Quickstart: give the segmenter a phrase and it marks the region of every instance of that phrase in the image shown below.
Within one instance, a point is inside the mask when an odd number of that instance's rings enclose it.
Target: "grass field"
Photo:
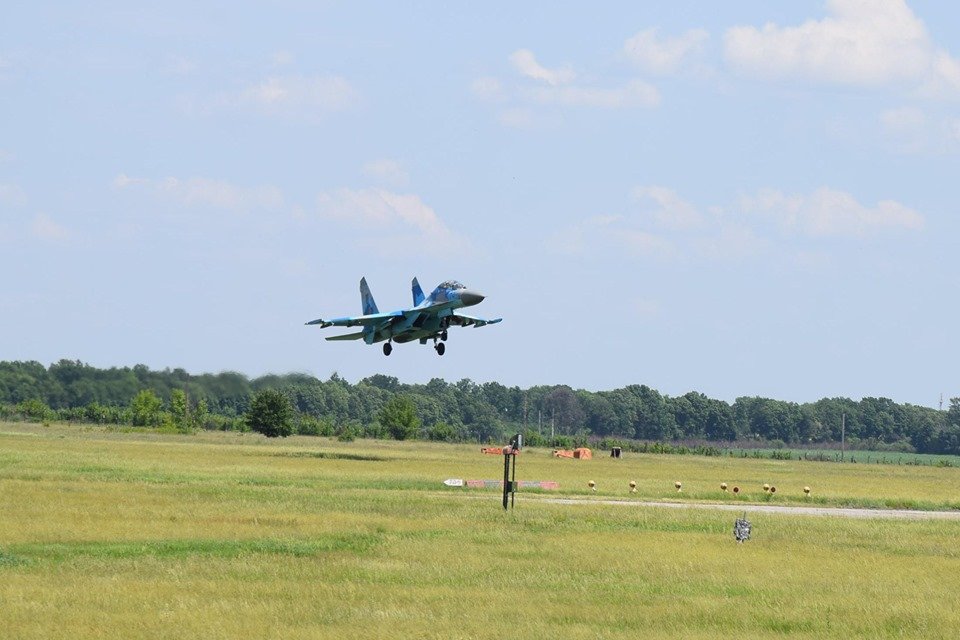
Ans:
[[[496,490],[445,488],[443,478],[496,479],[502,474],[502,458],[481,455],[476,446],[294,438],[273,442],[251,434],[206,433],[194,436],[107,432],[99,428],[0,424],[0,638],[715,638],[732,634],[747,638],[954,638],[960,635],[960,612],[953,604],[960,589],[960,521],[853,520],[785,515],[752,515],[754,538],[741,546],[732,541],[732,515],[725,512],[546,504],[537,492],[519,493],[515,511],[504,513]],[[580,461],[552,459],[548,450],[528,450],[519,457],[518,478],[561,482],[554,495],[654,500],[729,501],[948,509],[960,508],[960,469],[653,455]],[[745,497],[736,498],[719,490],[720,481],[742,487]],[[761,491],[764,482],[778,487],[773,497]],[[638,494],[629,494],[628,481],[637,481]],[[803,498],[802,486],[812,487],[812,498]]]

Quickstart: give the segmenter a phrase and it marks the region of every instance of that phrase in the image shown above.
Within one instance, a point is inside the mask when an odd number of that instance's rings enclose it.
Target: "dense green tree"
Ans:
[[[417,415],[414,403],[407,395],[396,395],[386,403],[379,413],[378,421],[390,434],[395,439],[400,440],[415,439],[419,433],[421,422]]]
[[[268,437],[286,437],[293,434],[293,410],[287,395],[279,391],[271,389],[264,389],[255,395],[245,416],[245,421],[249,428]]]
[[[954,425],[960,425],[960,397],[955,397],[950,399],[949,409],[946,413],[946,423]]]
[[[637,401],[634,417],[634,434],[636,438],[651,440],[671,440],[676,438],[679,434],[674,416],[669,407],[665,398],[657,391],[645,385],[631,385],[625,388],[630,393],[634,395]]]
[[[20,402],[17,406],[17,412],[29,420],[40,421],[46,420],[50,418],[52,414],[51,409],[41,400],[34,398]]]
[[[579,398],[569,386],[560,385],[555,387],[543,400],[543,408],[545,413],[550,416],[551,422],[555,425],[557,433],[568,434],[574,434],[584,429],[585,415],[580,405]]]
[[[452,384],[436,377],[425,384],[406,385],[393,376],[374,375],[353,385],[334,373],[326,382],[305,374],[270,375],[252,379],[235,372],[193,375],[182,369],[152,370],[145,366],[99,369],[75,360],[62,360],[46,367],[36,362],[0,362],[0,417],[7,419],[40,419],[154,426],[168,419],[180,428],[247,429],[243,417],[248,413],[254,394],[266,390],[280,391],[292,401],[297,423],[309,432],[351,424],[348,432],[371,437],[390,437],[391,433],[380,421],[380,413],[393,398],[404,395],[413,405],[427,437],[447,437],[447,424],[456,432],[456,438],[498,442],[517,431],[548,433],[551,424],[560,432],[662,441],[693,439],[728,441],[745,437],[802,444],[839,442],[844,416],[848,443],[931,453],[954,451],[960,419],[960,398],[953,398],[948,411],[897,403],[887,398],[827,398],[803,405],[762,398],[740,398],[732,405],[693,391],[673,398],[642,384],[596,392],[562,386],[507,387],[497,382],[475,383],[467,378]]]
[[[174,389],[171,393],[170,408],[170,412],[174,426],[181,431],[190,429],[188,403],[185,392],[181,389]]]
[[[136,395],[131,403],[132,419],[133,426],[158,426],[161,422],[161,412],[162,402],[152,389],[144,389]]]
[[[427,431],[427,436],[430,440],[437,441],[443,441],[452,442],[457,441],[460,437],[455,427],[443,422],[437,422],[430,427]]]

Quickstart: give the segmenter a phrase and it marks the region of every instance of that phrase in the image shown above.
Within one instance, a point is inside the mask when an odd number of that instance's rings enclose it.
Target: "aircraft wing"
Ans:
[[[451,324],[455,324],[464,327],[468,326],[481,327],[490,324],[495,324],[501,322],[503,318],[498,318],[490,320],[482,319],[458,313],[454,313],[451,317]]]
[[[328,320],[320,319],[313,320],[306,323],[308,325],[319,325],[323,328],[334,326],[342,326],[346,327],[378,325],[389,321],[394,318],[404,316],[404,312],[400,311],[385,313],[377,313],[352,317],[337,318]]]

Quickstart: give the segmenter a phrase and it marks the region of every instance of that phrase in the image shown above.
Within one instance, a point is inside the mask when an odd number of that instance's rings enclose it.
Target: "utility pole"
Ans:
[[[845,461],[844,460],[845,454],[845,413],[842,414],[841,437],[841,462]]]

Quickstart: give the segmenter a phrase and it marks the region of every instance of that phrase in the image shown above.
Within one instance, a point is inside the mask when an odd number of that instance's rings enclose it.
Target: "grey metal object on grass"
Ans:
[[[735,521],[733,531],[736,540],[739,544],[750,539],[752,525],[746,518],[746,513],[744,512],[743,516]]]

